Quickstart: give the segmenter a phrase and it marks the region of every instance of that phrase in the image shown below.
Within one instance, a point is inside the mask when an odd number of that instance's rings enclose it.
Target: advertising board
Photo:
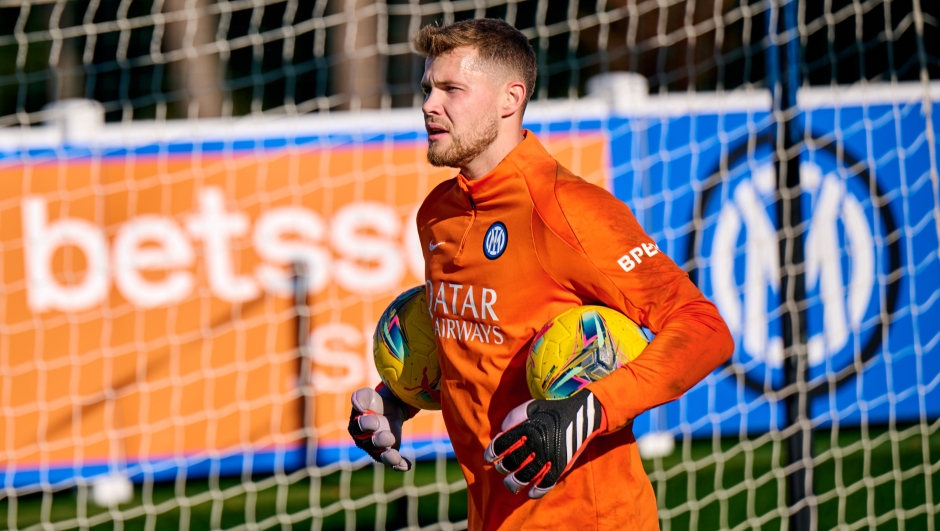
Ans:
[[[4,418],[0,425],[0,453],[5,480],[17,485],[66,481],[121,467],[132,477],[172,478],[182,466],[190,476],[297,468],[303,461],[306,446],[315,447],[320,463],[363,457],[348,454],[350,440],[346,432],[352,390],[379,382],[372,363],[372,332],[383,309],[399,293],[425,281],[414,216],[427,192],[456,171],[431,167],[425,160],[426,144],[413,133],[394,136],[305,135],[301,124],[297,133],[256,139],[228,135],[217,127],[222,140],[193,138],[137,145],[61,146],[4,153],[0,166],[0,232],[4,285],[2,381]],[[565,164],[599,185],[607,186],[607,142],[601,130],[544,135],[545,145]],[[307,419],[299,386],[298,313],[310,311],[310,383],[315,394]],[[447,440],[440,415],[426,412],[408,424],[408,440],[418,447]],[[306,309],[297,309],[292,266],[301,261],[309,273]]]
[[[940,98],[940,84],[903,86],[877,85],[848,89],[811,89],[800,92],[801,113],[797,118],[804,130],[800,175],[804,219],[790,225],[803,235],[806,255],[799,269],[805,276],[806,353],[809,367],[806,386],[813,425],[820,428],[913,422],[940,416],[940,358],[937,347],[940,337],[940,256],[938,252],[937,140],[929,133],[940,128],[940,118],[928,106]],[[732,360],[683,397],[652,417],[638,419],[634,430],[639,435],[653,428],[697,436],[757,434],[785,427],[781,288],[777,175],[773,159],[775,149],[769,101],[740,110],[685,104],[663,105],[657,113],[610,120],[610,129],[630,132],[611,136],[616,196],[632,205],[659,246],[686,268],[699,287],[716,304],[735,336],[736,350]]]
[[[293,469],[303,464],[308,444],[321,464],[367,459],[346,436],[351,390],[378,382],[371,363],[371,333],[382,310],[402,290],[423,283],[423,265],[414,225],[415,211],[431,188],[455,172],[428,166],[418,110],[383,113],[155,126],[144,124],[106,126],[92,142],[74,143],[49,134],[0,136],[0,247],[3,285],[0,450],[4,485],[66,482],[121,467],[132,477],[172,478],[182,468],[191,476]],[[940,102],[940,90],[918,86],[801,92],[806,139],[801,168],[804,208],[807,347],[812,420],[817,427],[911,421],[940,416],[940,260],[938,253],[937,140],[928,135],[927,118],[940,130],[938,114],[924,112],[924,93]],[[564,165],[627,202],[662,250],[685,268],[726,319],[738,345],[733,359],[680,399],[636,420],[633,431],[733,437],[782,427],[782,354],[776,192],[769,96],[761,93],[648,97],[624,105],[594,100],[533,105],[528,125]],[[290,267],[295,262],[306,264],[309,292],[312,409],[306,411],[299,385],[298,313]],[[418,457],[448,450],[447,437],[439,414],[424,413],[407,425],[406,438]]]

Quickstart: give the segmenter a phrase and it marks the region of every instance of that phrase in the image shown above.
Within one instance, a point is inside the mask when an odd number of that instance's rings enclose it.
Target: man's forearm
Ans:
[[[703,300],[691,302],[675,313],[670,320],[639,357],[607,377],[589,386],[603,405],[610,431],[624,426],[640,414],[654,407],[678,398],[730,357],[734,347],[730,332],[712,304]]]

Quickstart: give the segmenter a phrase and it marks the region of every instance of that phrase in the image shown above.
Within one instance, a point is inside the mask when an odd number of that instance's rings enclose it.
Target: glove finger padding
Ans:
[[[357,425],[353,427],[356,428],[362,433],[375,432],[384,429],[388,430],[388,420],[373,413],[364,413],[356,417]]]
[[[521,439],[526,435],[524,428],[515,428],[528,419],[528,406],[534,403],[534,400],[529,400],[510,411],[504,420],[501,427],[502,431],[494,437],[485,452],[485,458],[488,463],[497,463],[497,469],[503,468],[502,474],[510,473],[512,469],[508,469],[499,462],[514,450],[519,449],[526,441]]]
[[[396,445],[397,441],[391,430],[388,419],[384,416],[380,416],[372,413],[365,413],[356,416],[350,420],[349,432],[357,442],[361,442],[360,448],[371,454],[375,452],[381,453],[387,449]]]
[[[348,431],[352,437],[357,447],[368,453],[374,460],[378,461],[381,453],[388,448],[376,446],[376,436],[381,432],[377,432],[373,429],[367,427],[371,425],[378,425],[380,422],[377,416],[371,413],[365,414],[358,414],[354,409],[349,422]]]
[[[517,493],[524,487],[535,481],[537,482],[550,469],[551,463],[542,463],[536,459],[532,453],[530,456],[517,471],[510,474],[504,479],[504,484],[512,493]]]
[[[354,409],[360,413],[373,412],[382,415],[385,413],[384,400],[382,396],[372,388],[361,388],[353,393],[351,400]]]
[[[404,419],[402,408],[392,401],[397,400],[392,396],[387,397],[369,387],[355,391],[351,397],[352,407],[348,429],[357,447],[369,454],[377,462],[384,463],[399,471],[408,471],[411,467],[411,462],[400,455],[401,430]]]
[[[412,464],[409,460],[400,455],[397,449],[389,449],[381,454],[381,461],[395,470],[403,472],[407,471],[411,468]]]
[[[523,424],[501,434],[491,443],[492,453],[498,459],[495,464],[501,473],[507,474],[519,469],[528,461],[534,458],[537,449],[532,441],[537,441],[541,439],[540,434],[530,432],[538,427],[527,424]]]
[[[568,398],[554,401],[538,400],[528,402],[512,410],[503,423],[503,431],[492,440],[485,453],[485,460],[495,464],[500,473],[509,473],[504,482],[509,490],[517,492],[527,484],[536,483],[529,491],[530,498],[540,498],[551,489],[565,472],[571,468],[589,440],[605,427],[601,404],[591,392],[586,390]]]

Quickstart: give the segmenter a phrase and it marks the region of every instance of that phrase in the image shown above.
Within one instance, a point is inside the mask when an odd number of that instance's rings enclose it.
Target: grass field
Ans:
[[[453,459],[418,463],[413,473],[398,474],[368,466],[358,470],[342,470],[314,479],[296,474],[279,478],[255,478],[249,483],[236,478],[220,478],[214,483],[207,480],[137,486],[134,501],[110,513],[117,519],[96,525],[81,525],[77,519],[107,518],[106,510],[95,507],[89,500],[88,488],[0,499],[0,528],[20,529],[29,528],[68,528],[144,530],[264,529],[377,529],[398,529],[410,525],[433,526],[442,516],[453,523],[465,519],[467,507],[459,468]],[[940,505],[940,433],[936,422],[926,440],[911,428],[893,438],[886,430],[870,431],[865,438],[860,430],[817,433],[815,440],[815,490],[819,499],[818,522],[820,530],[847,526],[854,529],[909,530],[929,529],[927,496]],[[717,441],[691,441],[666,458],[644,463],[657,491],[664,530],[737,528],[785,529],[777,508],[784,506],[783,445],[774,441],[742,443],[734,438]],[[450,484],[454,492],[437,494],[435,485]],[[933,515],[934,527],[940,530],[940,516]],[[323,517],[312,518],[311,506]]]
[[[828,431],[815,433],[814,448],[816,459],[814,488],[818,501],[818,529],[840,528],[891,530],[928,530],[927,497],[929,492],[934,506],[940,504],[940,423],[934,422],[925,441],[916,426],[893,432],[902,435],[893,439],[887,430],[842,430],[835,435]],[[656,489],[662,516],[663,529],[786,529],[776,509],[786,506],[785,445],[778,442],[754,443],[750,456],[742,450],[747,445],[731,439],[723,439],[717,444],[707,441],[695,441],[662,460],[644,463]],[[940,529],[940,507],[932,508],[934,529]]]

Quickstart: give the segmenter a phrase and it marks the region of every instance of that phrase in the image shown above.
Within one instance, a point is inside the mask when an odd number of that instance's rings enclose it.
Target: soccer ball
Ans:
[[[598,306],[580,306],[564,312],[548,322],[535,337],[527,359],[527,379],[531,396],[536,399],[558,399],[567,398],[593,382],[598,381],[639,356],[649,342],[638,325],[622,314],[609,308]]]
[[[412,406],[422,409],[441,410],[440,395],[441,370],[437,350],[433,322],[430,315],[424,286],[419,286],[403,292],[386,308],[378,322],[373,339],[373,353],[375,366],[382,381],[399,399]]]

